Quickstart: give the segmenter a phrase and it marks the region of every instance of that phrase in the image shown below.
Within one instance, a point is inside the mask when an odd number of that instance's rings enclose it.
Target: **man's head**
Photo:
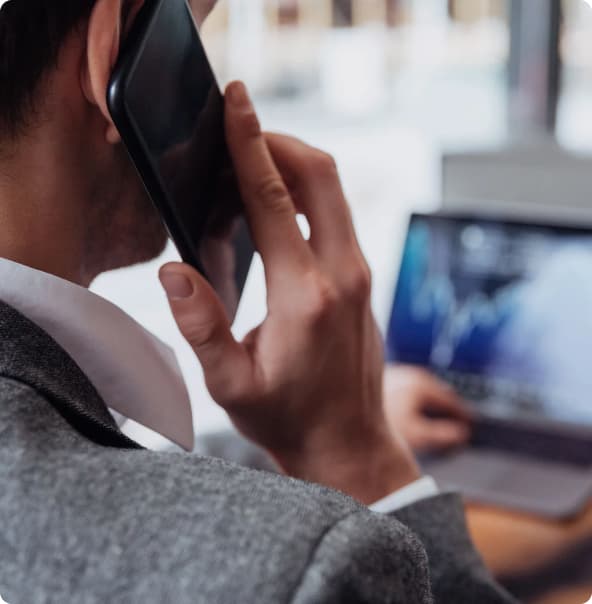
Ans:
[[[105,104],[107,85],[123,39],[144,0],[8,0],[0,9],[0,215],[6,218],[0,231],[0,254],[87,284],[100,272],[148,260],[162,252],[166,239],[164,229],[129,160]],[[202,22],[216,0],[193,0],[192,7],[198,23]]]

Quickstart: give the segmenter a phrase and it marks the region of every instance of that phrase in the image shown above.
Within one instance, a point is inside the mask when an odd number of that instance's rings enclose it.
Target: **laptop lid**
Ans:
[[[430,215],[414,214],[410,221],[386,341],[388,361],[421,366],[438,374],[461,390],[484,416],[520,424],[558,428],[592,435],[592,229],[456,215]]]

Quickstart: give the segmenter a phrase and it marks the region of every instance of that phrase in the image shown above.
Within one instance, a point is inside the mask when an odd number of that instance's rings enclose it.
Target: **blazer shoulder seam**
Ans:
[[[346,514],[339,518],[332,524],[323,530],[316,542],[309,555],[303,570],[293,591],[290,601],[292,603],[300,591],[310,567],[327,536],[333,531],[342,523],[355,516],[361,513],[361,510],[356,510]]]

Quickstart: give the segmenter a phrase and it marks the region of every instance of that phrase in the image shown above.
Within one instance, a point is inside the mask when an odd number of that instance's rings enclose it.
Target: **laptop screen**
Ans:
[[[484,413],[499,417],[558,421],[592,426],[592,230],[576,229],[469,218],[413,215],[408,232],[386,342],[389,361],[417,365],[430,369],[457,387],[463,396],[477,404]]]

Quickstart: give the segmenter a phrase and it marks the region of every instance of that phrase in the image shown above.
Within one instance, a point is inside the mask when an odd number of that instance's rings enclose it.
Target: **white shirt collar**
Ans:
[[[160,434],[189,451],[194,448],[194,434],[190,399],[174,352],[115,305],[86,289],[52,275],[0,258],[0,298],[47,332],[76,362],[95,387],[107,405],[117,413]]]

